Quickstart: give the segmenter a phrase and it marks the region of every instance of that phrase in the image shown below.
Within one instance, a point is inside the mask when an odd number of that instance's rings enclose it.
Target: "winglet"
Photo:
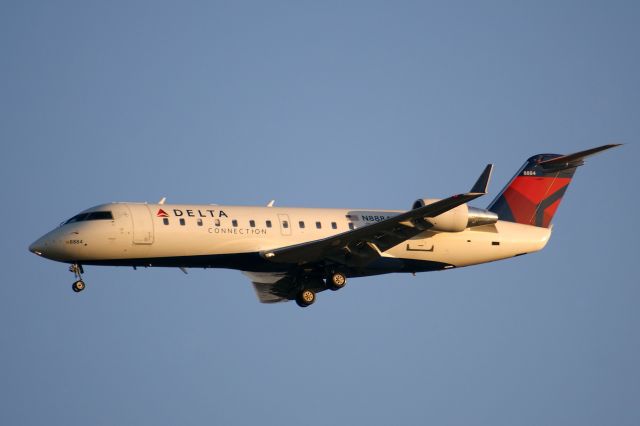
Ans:
[[[479,194],[486,194],[487,192],[488,186],[492,172],[493,164],[488,164],[482,173],[469,192]]]

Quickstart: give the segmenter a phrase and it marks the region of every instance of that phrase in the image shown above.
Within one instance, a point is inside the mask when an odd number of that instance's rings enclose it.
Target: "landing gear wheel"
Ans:
[[[316,297],[315,293],[311,290],[307,289],[303,289],[305,290],[300,291],[297,296],[296,299],[296,303],[301,307],[307,307],[311,305],[315,302],[316,298]]]
[[[85,283],[81,280],[77,280],[79,281],[74,282],[72,286],[73,291],[77,293],[83,291],[85,288]]]
[[[70,272],[74,273],[76,280],[72,286],[73,291],[77,293],[83,291],[85,288],[85,284],[82,279],[83,267],[79,264],[72,264],[69,268]]]
[[[335,291],[343,288],[346,284],[347,280],[346,276],[343,273],[339,272],[333,272],[329,277],[327,281],[328,281],[328,286],[331,290]]]

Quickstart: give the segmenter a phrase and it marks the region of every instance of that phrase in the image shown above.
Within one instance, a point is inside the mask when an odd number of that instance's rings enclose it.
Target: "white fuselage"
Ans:
[[[291,266],[271,263],[261,255],[265,251],[321,239],[386,219],[402,212],[387,210],[264,207],[205,205],[182,205],[123,203],[112,203],[94,207],[83,212],[111,212],[112,218],[79,221],[63,224],[36,241],[29,249],[35,253],[54,260],[71,263],[134,266],[209,267],[233,268],[248,271],[272,271],[285,270]],[[366,275],[391,272],[416,272],[465,266],[503,259],[540,250],[545,246],[550,236],[550,229],[502,221],[495,224],[469,228],[461,232],[444,232],[426,231],[382,253],[380,267],[373,265],[355,275]]]

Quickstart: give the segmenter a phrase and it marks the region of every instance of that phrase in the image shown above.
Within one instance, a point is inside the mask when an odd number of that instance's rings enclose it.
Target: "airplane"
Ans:
[[[165,197],[156,204],[117,202],[99,205],[80,212],[30,245],[29,250],[39,256],[72,265],[68,269],[77,277],[71,288],[77,293],[86,289],[82,276],[85,265],[144,267],[176,267],[186,273],[188,268],[226,268],[240,270],[252,281],[259,301],[265,303],[295,300],[300,307],[311,306],[320,291],[342,289],[350,278],[400,272],[411,273],[451,269],[516,257],[543,249],[551,236],[551,222],[577,168],[584,164],[584,158],[620,145],[610,144],[568,155],[540,154],[530,157],[486,209],[468,206],[469,202],[486,194],[493,167],[488,164],[469,192],[442,199],[417,199],[409,211],[360,209],[301,208],[275,207],[273,200],[266,206],[194,205],[167,205]]]

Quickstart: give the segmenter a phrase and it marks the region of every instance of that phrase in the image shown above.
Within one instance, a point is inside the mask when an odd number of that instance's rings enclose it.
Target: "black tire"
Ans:
[[[77,293],[83,291],[85,288],[85,283],[81,280],[77,280],[79,281],[74,282],[72,286],[73,291]]]
[[[327,282],[329,288],[334,291],[341,289],[345,286],[347,282],[347,278],[346,277],[343,273],[339,272],[334,272],[328,277]]]
[[[296,303],[301,307],[307,307],[311,305],[315,302],[316,298],[315,292],[309,289],[302,289],[304,290],[300,291],[296,297]]]

